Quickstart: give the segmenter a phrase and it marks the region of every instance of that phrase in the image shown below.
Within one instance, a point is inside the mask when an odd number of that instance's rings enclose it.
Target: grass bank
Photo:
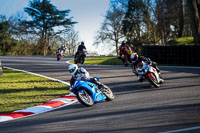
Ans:
[[[68,88],[66,85],[61,83],[44,78],[37,76],[25,73],[7,69],[3,69],[3,75],[0,79],[0,113],[13,112],[11,111],[22,109],[40,104],[41,104],[48,101],[65,95],[69,93]]]
[[[194,38],[192,37],[180,37],[182,38],[178,38],[174,40],[171,40],[167,43],[170,45],[194,45]]]
[[[112,56],[113,57],[108,56],[110,57],[98,57],[86,58],[84,64],[90,64],[105,65],[123,65],[122,61],[120,60],[115,56],[116,57]],[[74,63],[74,61],[70,61],[70,63]]]

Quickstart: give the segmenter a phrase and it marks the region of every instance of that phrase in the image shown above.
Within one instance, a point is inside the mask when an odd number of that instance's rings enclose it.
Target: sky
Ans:
[[[71,20],[78,22],[78,23],[74,25],[76,31],[80,32],[79,33],[79,37],[80,41],[84,41],[85,43],[86,48],[90,51],[95,51],[96,47],[93,46],[94,38],[96,33],[100,28],[102,22],[103,22],[105,14],[109,7],[109,4],[110,0],[51,0],[51,3],[57,7],[57,9],[61,10],[65,10],[69,9],[72,11],[69,13],[69,17],[73,17],[73,19]],[[0,0],[0,14],[8,17],[12,15],[16,15],[18,13],[22,13],[26,14],[23,9],[28,6],[29,2],[29,0]],[[107,54],[107,52],[106,51],[102,52],[103,52],[98,54]],[[101,52],[100,51],[96,51],[99,52]]]

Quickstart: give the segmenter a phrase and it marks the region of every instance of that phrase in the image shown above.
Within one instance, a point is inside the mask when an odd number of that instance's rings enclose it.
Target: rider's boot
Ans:
[[[138,75],[138,77],[137,77],[139,82],[143,82],[144,78],[142,76]]]

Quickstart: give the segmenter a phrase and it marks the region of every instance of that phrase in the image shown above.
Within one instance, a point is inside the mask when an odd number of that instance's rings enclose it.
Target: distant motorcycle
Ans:
[[[130,60],[131,62],[130,56],[133,52],[133,51],[129,46],[127,49],[126,47],[126,52],[124,52],[124,53],[120,58],[118,57],[120,59],[121,59],[124,65],[127,66],[131,65],[131,64]]]
[[[84,64],[85,59],[87,54],[87,50],[86,49],[82,49],[84,50],[80,52],[74,57],[74,62],[75,64],[79,63]]]
[[[62,57],[63,59],[64,55],[65,51],[60,49],[61,48],[59,48],[56,53],[57,59],[58,62]]]
[[[139,77],[140,76],[144,79],[148,80],[152,85],[156,87],[160,87],[160,83],[161,85],[164,81],[164,79],[160,77],[160,76],[155,68],[142,61],[143,62],[139,64],[141,65],[137,67],[137,72]]]
[[[108,86],[104,85],[104,87],[100,89],[98,86],[88,81],[75,80],[75,81],[70,90],[72,92],[76,95],[77,98],[80,103],[86,106],[91,106],[96,103],[104,100],[108,101],[112,101],[114,99],[114,95],[112,91]],[[99,81],[99,77],[95,77],[98,81]]]

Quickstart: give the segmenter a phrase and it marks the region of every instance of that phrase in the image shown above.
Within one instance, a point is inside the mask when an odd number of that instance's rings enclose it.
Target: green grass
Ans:
[[[182,38],[178,38],[174,40],[171,40],[167,43],[170,45],[194,45],[194,38],[192,37],[180,37]]]
[[[98,57],[86,58],[84,64],[90,64],[105,65],[122,65],[123,64],[121,60],[120,61],[117,57],[111,56],[113,57],[108,56],[110,57]],[[74,63],[74,61],[70,61],[70,63]]]
[[[12,70],[7,69],[3,69],[3,75],[0,79],[0,113],[10,112],[15,110],[24,109],[28,107],[34,106],[48,101],[65,95],[69,93],[68,87],[69,89],[69,87],[64,84],[57,82],[44,78],[29,74]]]

